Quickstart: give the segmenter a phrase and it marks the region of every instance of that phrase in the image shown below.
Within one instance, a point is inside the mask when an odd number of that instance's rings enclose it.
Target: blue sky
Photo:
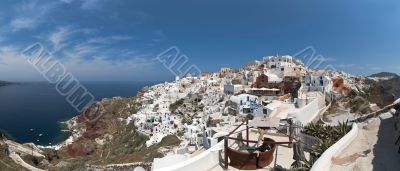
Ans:
[[[43,80],[42,76],[18,54],[32,43],[39,42],[65,65],[66,69],[81,80],[120,81],[169,80],[173,76],[156,58],[157,54],[174,45],[189,58],[189,63],[197,65],[202,71],[215,71],[224,66],[239,67],[251,60],[258,59],[268,55],[292,55],[311,45],[315,49],[317,54],[324,56],[325,62],[340,70],[362,75],[385,71],[400,73],[400,19],[400,1],[373,1],[367,0],[323,2],[317,0],[297,1],[277,1],[255,0],[251,1],[239,0],[235,1],[221,0],[177,0],[163,1],[141,0],[35,0],[2,0],[0,4],[0,80],[20,81]]]

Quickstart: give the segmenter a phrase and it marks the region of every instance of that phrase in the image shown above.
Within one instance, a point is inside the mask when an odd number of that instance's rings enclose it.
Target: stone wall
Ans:
[[[142,168],[147,171],[151,171],[151,169],[152,163],[145,163],[139,162],[137,163],[117,164],[103,166],[95,165],[86,165],[86,171],[116,171],[114,170],[123,171],[131,171],[137,168]]]

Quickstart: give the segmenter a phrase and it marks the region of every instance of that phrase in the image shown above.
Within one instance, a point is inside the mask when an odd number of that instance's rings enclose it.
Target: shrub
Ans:
[[[304,127],[302,133],[310,135],[320,139],[320,142],[314,146],[313,147],[313,153],[318,157],[330,147],[344,136],[351,130],[351,127],[347,121],[344,122],[339,122],[338,125],[333,127],[328,125],[324,125],[319,123],[311,123]]]
[[[351,130],[351,127],[347,121],[344,122],[339,122],[338,125],[333,127],[328,125],[324,125],[320,123],[311,123],[307,125],[303,128],[302,133],[310,135],[315,137],[319,139],[320,142],[312,147],[312,151],[310,155],[311,156],[309,161],[305,160],[306,161],[301,161],[295,162],[291,165],[291,169],[289,170],[298,171],[306,171],[311,170],[312,165],[313,165],[316,160],[316,158],[320,157],[326,150],[339,140]]]

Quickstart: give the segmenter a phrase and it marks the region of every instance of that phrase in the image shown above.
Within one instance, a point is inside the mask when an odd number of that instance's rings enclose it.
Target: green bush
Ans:
[[[328,125],[324,125],[320,123],[311,123],[307,125],[303,128],[302,133],[313,136],[319,139],[321,141],[320,142],[312,147],[312,151],[310,155],[314,157],[311,157],[310,161],[304,160],[306,161],[301,161],[295,162],[291,165],[291,169],[289,170],[298,171],[309,171],[314,163],[316,159],[314,158],[315,156],[317,159],[319,157],[330,147],[344,136],[351,130],[351,127],[347,121],[343,122],[339,122],[338,125],[333,127]]]
[[[320,143],[313,146],[313,153],[315,153],[317,157],[318,157],[330,147],[348,133],[351,129],[351,125],[349,125],[348,121],[344,121],[346,122],[339,122],[338,125],[333,127],[328,125],[324,125],[319,123],[311,123],[304,127],[302,132],[305,134],[313,136],[319,139],[320,139]]]

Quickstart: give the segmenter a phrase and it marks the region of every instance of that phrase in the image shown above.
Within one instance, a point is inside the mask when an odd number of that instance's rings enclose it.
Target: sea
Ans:
[[[65,97],[59,94],[53,85],[45,82],[30,82],[28,83],[19,83],[0,87],[0,127],[1,131],[6,133],[8,137],[20,143],[32,142],[38,145],[51,145],[59,143],[65,140],[71,134],[66,129],[66,125],[61,123],[79,114],[65,99]],[[127,97],[134,96],[145,86],[151,86],[158,82],[81,82],[88,90],[91,93],[95,96],[96,100],[100,100],[103,98],[109,98],[117,96]]]

